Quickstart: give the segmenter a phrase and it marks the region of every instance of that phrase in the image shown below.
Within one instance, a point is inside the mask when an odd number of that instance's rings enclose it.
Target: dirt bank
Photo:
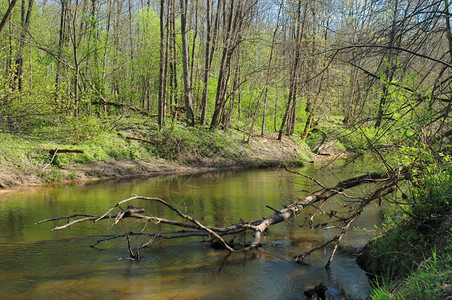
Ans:
[[[118,160],[112,159],[81,164],[74,161],[58,166],[43,162],[38,164],[32,160],[23,159],[15,164],[5,165],[0,166],[0,188],[4,189],[13,187],[38,185],[62,182],[77,182],[104,179],[146,176],[155,176],[171,174],[183,174],[230,168],[258,168],[274,166],[285,164],[301,164],[312,160],[308,149],[301,146],[288,137],[284,137],[281,142],[276,140],[276,134],[267,134],[263,137],[255,137],[248,143],[237,142],[234,146],[238,157],[224,157],[220,154],[204,157],[188,148],[175,159],[167,159],[152,157],[146,160],[130,159],[122,159]]]

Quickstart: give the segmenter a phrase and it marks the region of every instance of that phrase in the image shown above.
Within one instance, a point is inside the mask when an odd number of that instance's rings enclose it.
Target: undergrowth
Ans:
[[[181,158],[187,162],[203,158],[221,157],[225,159],[240,159],[245,153],[238,151],[237,145],[240,141],[237,136],[227,132],[213,131],[209,129],[201,127],[186,127],[180,124],[174,126],[163,130],[159,137],[155,138],[157,143],[153,146],[157,155],[166,159],[176,159]]]
[[[444,295],[451,296],[452,272],[450,265],[452,253],[452,168],[449,157],[443,156],[441,160],[436,162],[425,152],[423,157],[417,157],[412,171],[419,176],[413,178],[407,186],[401,188],[400,198],[392,200],[393,211],[387,214],[383,228],[384,235],[373,240],[366,249],[367,257],[360,262],[364,268],[374,276],[375,288],[373,292],[373,299],[442,299]]]
[[[190,127],[178,121],[170,122],[159,132],[154,120],[135,116],[123,116],[118,118],[108,117],[102,119],[90,117],[69,118],[60,122],[57,127],[51,122],[42,124],[21,132],[9,133],[0,131],[0,171],[5,172],[15,171],[18,176],[28,174],[36,174],[47,184],[77,177],[73,174],[63,176],[59,169],[68,166],[124,160],[136,160],[150,162],[160,159],[174,161],[179,164],[186,164],[194,166],[226,166],[244,162],[248,160],[251,166],[254,161],[252,148],[242,142],[242,134],[235,130],[223,131],[219,130],[213,131],[204,127]],[[51,149],[80,149],[84,153],[57,153],[54,157],[49,153]]]
[[[417,299],[421,300],[428,299],[450,299],[452,296],[452,271],[451,267],[452,261],[452,250],[450,248],[443,250],[443,254],[438,254],[434,249],[431,256],[424,261],[415,272],[412,272],[405,280],[398,284],[391,283],[384,279],[380,281],[375,281],[375,286],[372,292],[372,299],[384,300],[387,299]]]

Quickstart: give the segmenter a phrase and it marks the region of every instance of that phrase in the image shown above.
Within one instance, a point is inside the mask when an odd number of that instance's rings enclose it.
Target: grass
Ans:
[[[386,281],[380,282],[376,282],[375,287],[372,292],[372,299],[382,300],[387,299],[449,299],[452,295],[452,253],[449,247],[440,255],[434,250],[429,258],[425,260],[423,264],[414,272],[409,275],[405,280],[396,285],[389,283]]]
[[[233,160],[242,158],[246,154],[241,152],[237,146],[241,139],[236,135],[232,134],[232,132],[212,131],[206,128],[198,127],[187,127],[181,124],[177,124],[173,127],[165,128],[161,134],[157,139],[158,143],[154,146],[155,154],[166,159],[173,159],[181,158],[187,162],[202,158],[220,157]]]
[[[369,244],[367,252],[368,256],[365,260],[365,269],[376,276],[372,299],[449,299],[452,295],[452,271],[451,266],[452,260],[452,167],[446,158],[443,163],[428,163],[428,157],[418,157],[422,162],[424,172],[422,177],[412,180],[411,185],[406,187],[406,192],[411,194],[403,199],[403,204],[397,203],[393,208],[399,208],[386,216],[386,233]]]
[[[105,118],[70,118],[59,124],[49,123],[34,127],[20,133],[10,133],[0,132],[0,172],[13,173],[20,175],[38,174],[44,183],[49,183],[75,179],[77,174],[69,173],[65,175],[60,172],[60,168],[89,164],[99,162],[108,162],[124,160],[135,160],[153,163],[160,159],[193,166],[207,166],[222,167],[246,162],[251,166],[254,162],[258,167],[265,164],[265,160],[260,161],[253,158],[253,149],[247,144],[242,143],[242,134],[234,130],[224,131],[218,130],[214,131],[203,127],[188,127],[183,123],[177,121],[168,123],[162,131],[158,131],[155,121],[151,121],[147,118],[135,117]],[[84,153],[57,153],[52,162],[48,150],[57,148],[81,149]],[[308,156],[300,151],[300,159]]]

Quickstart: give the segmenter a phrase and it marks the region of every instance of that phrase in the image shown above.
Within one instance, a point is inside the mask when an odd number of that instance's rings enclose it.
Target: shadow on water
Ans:
[[[370,294],[369,284],[365,275],[356,264],[353,252],[373,236],[369,231],[353,230],[344,237],[342,251],[336,256],[329,272],[323,267],[328,259],[329,250],[312,254],[303,265],[291,263],[290,258],[322,243],[336,233],[325,230],[310,231],[305,222],[314,211],[310,209],[294,220],[272,227],[264,240],[268,245],[255,251],[230,255],[223,251],[214,250],[207,244],[194,239],[164,241],[142,250],[142,258],[139,262],[127,260],[126,241],[118,240],[104,243],[99,250],[88,247],[96,240],[122,230],[112,228],[107,224],[81,224],[68,230],[49,232],[56,223],[35,225],[35,221],[78,212],[101,214],[117,202],[134,194],[160,197],[184,209],[205,224],[222,226],[244,220],[257,219],[272,213],[265,205],[277,208],[316,188],[311,182],[278,169],[264,170],[227,171],[181,176],[171,176],[123,181],[112,181],[80,186],[75,185],[50,187],[33,192],[0,195],[0,293],[8,298],[53,299],[59,298],[70,299],[90,298],[139,299],[303,299],[305,290],[322,283],[328,287],[327,296],[334,299],[343,299],[344,292],[353,299],[362,299]],[[311,165],[300,170],[330,185],[339,180],[358,175],[370,162],[359,160],[346,166],[343,161],[324,169]],[[369,207],[354,226],[362,228],[371,228],[380,222],[380,207]],[[165,217],[174,217],[170,212],[155,204],[142,201],[133,205],[144,207],[149,214]],[[134,231],[143,229],[143,224],[132,221],[127,223]],[[149,223],[145,229],[163,230],[164,226],[153,227]],[[338,201],[331,200],[331,209],[338,209]],[[237,240],[245,240],[244,236],[238,235]]]

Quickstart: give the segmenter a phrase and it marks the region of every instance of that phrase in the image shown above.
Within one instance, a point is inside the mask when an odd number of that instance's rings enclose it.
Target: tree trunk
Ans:
[[[194,68],[195,56],[196,44],[198,32],[198,1],[200,0],[195,0],[195,10],[194,14],[195,22],[193,30],[194,34],[193,37],[191,53],[190,68],[190,82],[193,87],[194,78],[193,80]]]
[[[133,26],[132,5],[132,1],[128,0],[128,25],[129,37],[130,57],[130,69],[131,67],[130,74],[130,86],[131,90],[135,90],[135,69],[134,62],[135,58],[134,47],[134,41]]]
[[[223,112],[226,101],[226,92],[228,84],[231,64],[231,60],[234,50],[240,41],[240,31],[243,19],[243,3],[239,2],[236,7],[234,0],[230,2],[229,13],[226,19],[222,21],[227,22],[227,27],[225,35],[222,58],[220,64],[214,110],[211,123],[211,128],[216,128],[219,124],[220,119]],[[227,14],[223,12],[225,16]]]
[[[200,121],[201,125],[205,125],[206,123],[207,102],[208,96],[208,88],[210,76],[210,71],[212,59],[210,58],[213,56],[214,48],[214,41],[212,41],[212,24],[211,26],[212,18],[211,14],[212,8],[212,0],[206,0],[206,27],[207,25],[206,31],[205,58],[204,64],[205,68],[204,71],[203,84],[204,82],[201,101],[201,116]],[[218,4],[216,16],[216,24],[218,24],[218,14],[220,2],[219,0]]]
[[[170,77],[169,81],[170,89],[169,87],[170,95],[170,104],[169,102],[171,113],[175,119],[177,112],[178,101],[177,97],[178,93],[177,59],[176,34],[175,19],[175,4],[174,0],[169,0],[168,4],[169,4],[168,10],[169,20],[169,29],[170,33],[168,35],[170,36],[169,45],[170,49],[169,62],[169,67]]]
[[[16,74],[15,79],[13,85],[13,90],[17,88],[20,92],[23,87],[22,81],[23,73],[23,53],[24,51],[26,34],[28,33],[31,15],[32,10],[34,2],[34,0],[29,0],[26,15],[25,14],[25,1],[22,2],[23,7],[22,8],[22,26],[19,43],[18,53],[17,58],[15,63],[16,67]]]
[[[158,122],[159,130],[162,130],[164,125],[165,112],[166,98],[166,84],[165,84],[167,80],[166,76],[167,60],[165,48],[165,36],[164,19],[165,1],[161,0],[160,3],[160,57],[159,80],[159,88],[158,111]]]
[[[314,97],[314,101],[307,100],[306,110],[307,116],[304,129],[301,138],[304,142],[306,139],[313,126],[313,121],[318,101],[319,96],[321,92],[324,75],[322,74],[319,80],[318,86],[318,90],[315,93]]]
[[[299,0],[297,7],[296,22],[294,38],[295,42],[294,58],[294,62],[291,70],[289,92],[288,100],[285,113],[280,127],[278,136],[278,140],[282,139],[283,132],[287,121],[287,129],[286,133],[290,134],[293,129],[294,121],[295,123],[296,109],[295,102],[296,102],[298,90],[298,68],[300,57],[300,51],[302,38],[304,29],[306,12],[306,8],[307,4],[305,4],[303,15],[302,18],[301,11],[301,0]],[[303,21],[301,20],[303,17]]]
[[[394,192],[396,183],[408,178],[407,170],[397,170],[399,176],[395,177],[395,172],[384,174],[373,173],[345,180],[332,187],[326,187],[315,179],[294,171],[290,172],[300,175],[314,182],[321,187],[318,191],[299,199],[279,210],[266,206],[273,211],[272,215],[255,220],[243,221],[224,227],[206,226],[189,215],[184,213],[176,207],[162,199],[154,197],[147,197],[134,195],[130,198],[119,201],[102,215],[94,215],[83,213],[77,213],[67,216],[62,216],[40,221],[35,224],[60,220],[67,220],[63,225],[53,227],[52,232],[68,228],[79,223],[88,222],[95,223],[107,219],[114,227],[125,218],[132,218],[143,221],[147,224],[164,224],[180,229],[170,231],[131,233],[124,228],[125,233],[97,241],[93,246],[103,241],[135,235],[152,238],[150,242],[138,247],[137,251],[151,244],[154,238],[167,239],[209,236],[220,244],[220,248],[226,249],[231,252],[252,250],[262,246],[261,240],[268,228],[276,224],[284,222],[300,214],[305,208],[316,203],[323,202],[349,189],[365,184],[378,184],[371,193],[366,194],[360,201],[354,201],[355,205],[349,205],[349,213],[340,219],[343,225],[340,235],[332,239],[324,245],[337,241],[335,249],[326,266],[330,265],[339,242],[352,223],[362,212],[365,207],[374,200]],[[167,208],[183,221],[144,214],[145,209],[129,205],[134,200],[153,202]],[[226,242],[221,236],[237,234],[249,230],[253,232],[253,239],[243,243]],[[309,254],[324,247],[317,247],[301,255],[293,256],[293,262],[300,262]],[[122,209],[125,205],[128,204],[128,209]],[[129,241],[129,251],[131,254]]]
[[[348,104],[345,113],[344,119],[343,121],[344,125],[348,125],[350,122],[355,116],[356,104],[356,100],[355,100],[358,88],[359,83],[358,80],[358,69],[355,67],[351,67],[350,82],[351,80],[350,87],[350,92]],[[353,60],[356,61],[356,59]]]
[[[234,69],[233,82],[231,88],[230,86],[230,90],[228,98],[229,102],[229,106],[227,110],[223,112],[222,117],[222,123],[225,129],[229,128],[232,120],[234,105],[236,97],[237,91],[239,88],[240,77],[241,71],[241,63],[240,59],[241,59],[240,51],[239,50],[236,60],[236,65]]]
[[[389,88],[392,81],[394,77],[396,65],[392,60],[397,59],[397,55],[392,48],[395,44],[397,21],[397,17],[399,0],[396,0],[393,15],[391,30],[390,34],[388,61],[384,72],[385,76],[384,80],[387,81],[383,83],[383,91],[382,95],[380,99],[375,125],[374,127],[376,128],[380,127],[382,122],[385,111],[386,102],[389,95]]]
[[[58,53],[57,68],[56,72],[55,83],[56,87],[59,87],[61,82],[62,65],[61,62],[63,50],[63,48],[65,44],[66,39],[67,19],[67,0],[61,0],[60,26],[59,31]]]
[[[183,76],[184,84],[184,93],[187,124],[194,127],[194,117],[192,108],[193,98],[192,88],[190,80],[189,65],[189,55],[187,35],[187,0],[180,0],[181,18],[181,27],[182,49]]]
[[[17,0],[12,0],[9,4],[7,12],[5,14],[0,23],[0,34],[4,26],[8,20],[11,13],[13,9],[17,2]]]
[[[448,50],[450,58],[451,63],[452,61],[452,32],[450,18],[451,17],[449,9],[450,2],[448,0],[444,0],[445,9],[445,13],[446,31],[446,37],[448,41]],[[1,28],[0,30],[1,32]]]
[[[276,23],[275,28],[273,32],[271,48],[267,68],[267,73],[265,86],[264,97],[263,110],[262,115],[261,136],[264,136],[266,119],[266,113],[268,94],[268,89],[271,73],[271,66],[273,58],[275,44],[276,42],[277,33],[279,25],[281,14],[282,9],[284,5],[284,0],[282,0],[279,7]]]
[[[72,18],[72,43],[75,74],[74,75],[74,115],[76,118],[79,114],[79,84],[80,68],[78,56],[78,51],[79,39],[76,27],[77,18],[78,6],[79,2],[76,0]]]

